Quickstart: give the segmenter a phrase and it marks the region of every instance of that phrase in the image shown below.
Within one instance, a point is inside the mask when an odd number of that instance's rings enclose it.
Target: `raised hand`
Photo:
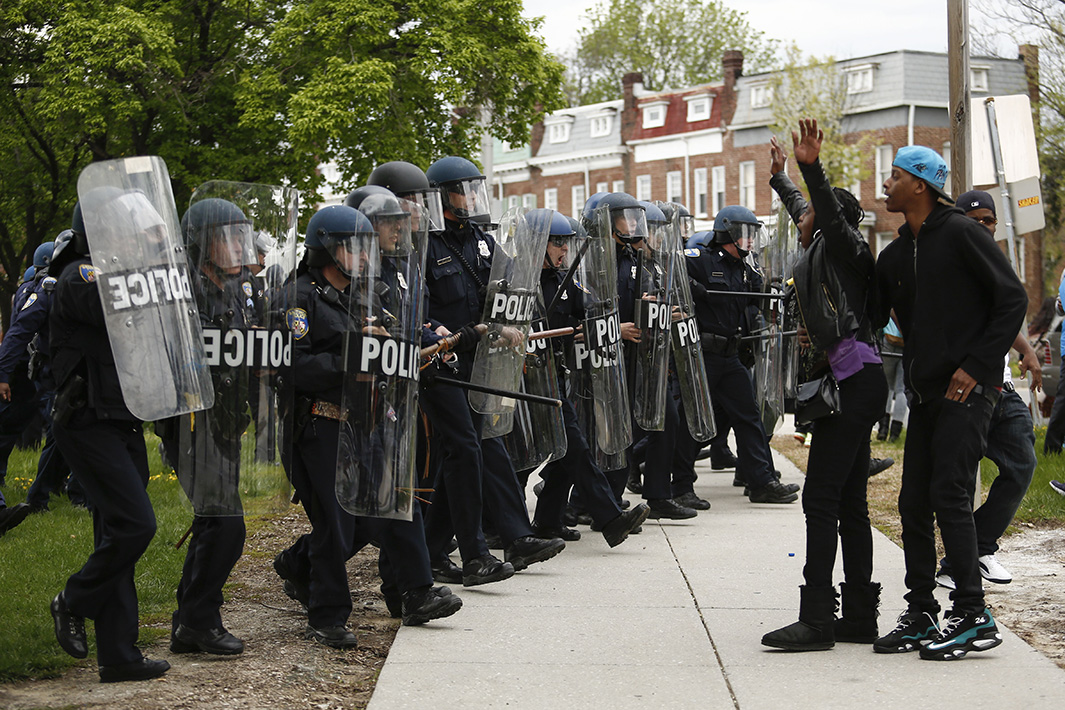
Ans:
[[[785,171],[788,154],[774,135],[770,140],[771,145],[770,149],[771,161],[771,176],[781,172]]]
[[[816,119],[800,119],[800,132],[792,131],[793,145],[793,150],[796,160],[803,164],[812,164],[818,159],[821,146],[824,136],[823,131],[819,130]]]

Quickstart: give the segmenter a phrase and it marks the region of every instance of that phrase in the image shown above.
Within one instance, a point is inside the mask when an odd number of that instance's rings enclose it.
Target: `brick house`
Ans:
[[[662,92],[645,91],[640,73],[623,77],[623,99],[555,111],[534,127],[529,145],[516,148],[494,141],[491,156],[483,156],[493,194],[500,210],[517,205],[554,208],[565,214],[576,215],[589,195],[601,191],[626,191],[639,199],[683,202],[697,217],[697,228],[708,228],[717,210],[728,204],[746,205],[768,224],[775,220],[774,194],[768,184],[774,74],[743,75],[743,55],[732,50],[723,56],[723,82]],[[865,170],[869,176],[850,186],[867,212],[862,228],[876,253],[894,237],[903,218],[885,211],[881,188],[897,148],[916,143],[935,148],[950,164],[950,130],[948,112],[948,62],[946,54],[901,50],[837,62],[847,96],[843,127],[847,140],[873,135]],[[972,97],[1028,93],[1037,104],[1036,48],[1023,46],[1017,59],[974,57],[971,61]],[[1042,233],[1036,232],[1018,240],[1018,254],[1033,313],[1042,300]],[[789,174],[802,186],[797,168],[789,162]]]

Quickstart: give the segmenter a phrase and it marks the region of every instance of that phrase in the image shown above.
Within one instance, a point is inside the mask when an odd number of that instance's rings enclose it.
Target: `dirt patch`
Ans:
[[[1005,585],[985,583],[986,600],[996,618],[1065,670],[1065,526],[1038,528],[1028,523],[1023,523],[1000,540],[1000,549],[996,556],[1013,575],[1012,583]],[[872,524],[901,547],[901,526],[897,505],[902,473],[902,448],[873,441],[872,456],[882,458],[888,455],[896,460],[895,466],[869,480],[868,497]],[[790,438],[776,437],[773,446],[805,472],[809,450]],[[937,531],[937,553],[942,557],[942,544]]]
[[[122,708],[130,710],[176,710],[207,707],[219,709],[300,708],[330,710],[366,707],[400,622],[389,617],[378,589],[376,548],[366,548],[348,563],[354,608],[349,625],[359,636],[360,648],[346,652],[332,649],[302,638],[307,619],[300,605],[286,597],[271,564],[274,554],[310,528],[302,509],[293,511],[251,528],[244,554],[232,574],[222,615],[228,628],[247,643],[244,655],[230,658],[200,654],[175,655],[169,652],[169,622],[141,628],[142,646],[149,657],[167,659],[173,667],[162,679],[140,683],[99,684],[96,663],[89,659],[57,679],[21,682],[0,687],[0,707],[16,710],[35,708]],[[145,644],[145,637],[156,637]]]

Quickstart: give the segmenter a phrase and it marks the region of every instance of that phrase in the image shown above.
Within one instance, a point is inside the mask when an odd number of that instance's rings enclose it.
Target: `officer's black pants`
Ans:
[[[336,498],[335,485],[339,423],[329,419],[313,417],[295,441],[292,471],[292,481],[312,524],[312,533],[304,536],[287,552],[297,569],[304,571],[309,579],[310,602],[307,622],[314,627],[342,626],[346,623],[352,608],[346,566],[346,561],[371,540],[377,540],[390,561],[384,567],[393,570],[394,584],[402,591],[432,584],[432,578],[419,510],[415,510],[414,522],[373,518],[355,517],[341,507]]]
[[[804,575],[807,586],[831,587],[837,547],[837,533],[842,547],[844,574],[847,584],[862,585],[870,582],[872,573],[872,537],[868,513],[867,484],[869,474],[870,432],[883,413],[887,396],[887,386],[881,364],[866,364],[863,369],[840,382],[841,411],[839,415],[814,421],[814,434],[802,496],[802,503],[806,521],[806,560]]]
[[[178,606],[175,621],[189,628],[201,630],[223,627],[220,611],[223,600],[222,588],[243,551],[246,531],[243,516],[208,517],[196,515],[194,519],[181,579],[176,592]]]
[[[457,539],[462,560],[468,561],[489,553],[481,528],[482,510],[505,544],[532,533],[522,491],[501,438],[481,440],[480,434],[484,417],[470,409],[465,390],[448,385],[436,385],[421,396],[421,405],[433,428],[429,455],[440,457],[430,506],[426,518],[426,538],[432,560],[442,558],[452,535]]]
[[[646,500],[658,500],[672,498],[671,480],[672,476],[672,462],[675,451],[677,429],[679,421],[678,405],[667,387],[665,402],[666,410],[664,430],[660,431],[645,431],[633,420],[634,438],[645,436],[644,467],[642,497]]]
[[[737,355],[723,356],[708,352],[704,354],[710,394],[716,408],[723,410],[734,431],[737,442],[737,475],[743,478],[751,488],[759,488],[769,484],[773,479],[772,456],[756,402],[749,372],[741,363]]]
[[[86,408],[75,412],[64,426],[55,422],[54,433],[59,446],[92,506],[94,529],[94,549],[82,569],[68,579],[64,592],[67,605],[71,612],[95,620],[98,664],[107,665],[136,662],[143,657],[135,645],[139,632],[138,604],[134,578],[135,565],[147,548],[156,531],[156,520],[146,489],[149,471],[141,422],[99,419]]]
[[[584,508],[598,525],[604,525],[618,516],[621,512],[606,476],[597,466],[588,444],[578,424],[576,412],[571,402],[563,397],[562,411],[567,437],[567,450],[565,456],[547,464],[543,471],[544,486],[538,498],[535,514],[536,526],[550,529],[561,526],[562,514],[572,486],[577,489]]]

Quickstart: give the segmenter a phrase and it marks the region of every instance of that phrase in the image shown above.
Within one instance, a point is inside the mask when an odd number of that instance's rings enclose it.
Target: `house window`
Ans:
[[[536,194],[526,194],[522,196],[522,207],[525,209],[535,209],[537,205],[536,204]]]
[[[889,145],[881,145],[876,148],[875,155],[875,193],[879,199],[884,199],[883,188],[884,184],[890,176],[893,159],[894,155],[893,146]]]
[[[579,217],[586,201],[585,187],[583,184],[573,185],[571,192],[571,198],[572,202],[571,215],[575,218]]]
[[[876,240],[875,247],[877,256],[896,236],[897,232],[878,232],[876,235]]]
[[[764,83],[762,84],[756,84],[751,86],[751,108],[759,108],[767,107],[772,103],[773,97],[773,87],[769,84]]]
[[[701,96],[687,99],[687,121],[690,122],[705,120],[710,118],[712,99],[707,96]]]
[[[600,116],[592,116],[590,124],[590,136],[594,138],[607,136],[611,133],[613,116],[607,115],[602,115]]]
[[[636,177],[636,200],[649,201],[652,193],[651,186],[651,175],[641,175]]]
[[[725,198],[725,166],[716,166],[712,168],[711,176],[712,184],[712,213],[715,214],[726,205]]]
[[[873,65],[864,65],[847,71],[846,75],[847,93],[852,94],[863,93],[872,91],[873,87]]]
[[[612,188],[612,192],[620,193],[625,191],[625,185],[624,180],[617,180],[613,181]]]
[[[521,196],[517,195],[510,195],[507,199],[507,205],[508,209],[513,209],[519,207],[521,203]]]
[[[597,182],[595,192],[598,193],[608,192],[610,191],[608,182]]]
[[[552,210],[557,210],[558,202],[558,192],[557,188],[549,188],[544,190],[544,208]]]
[[[568,141],[570,132],[570,123],[557,123],[549,126],[549,142],[553,144],[558,143],[563,143]]]
[[[678,171],[667,172],[666,179],[666,202],[683,202],[682,189],[682,173]]]
[[[990,91],[989,84],[989,68],[985,67],[972,67],[970,75],[971,92],[987,93]]]
[[[694,191],[694,213],[696,217],[702,218],[707,216],[708,189],[707,180],[708,177],[706,168],[696,168],[693,173]]]
[[[740,186],[740,204],[750,210],[755,211],[756,192],[755,187],[755,161],[746,161],[739,164]]]
[[[643,106],[643,129],[659,127],[665,125],[666,112],[668,101],[661,101]]]

